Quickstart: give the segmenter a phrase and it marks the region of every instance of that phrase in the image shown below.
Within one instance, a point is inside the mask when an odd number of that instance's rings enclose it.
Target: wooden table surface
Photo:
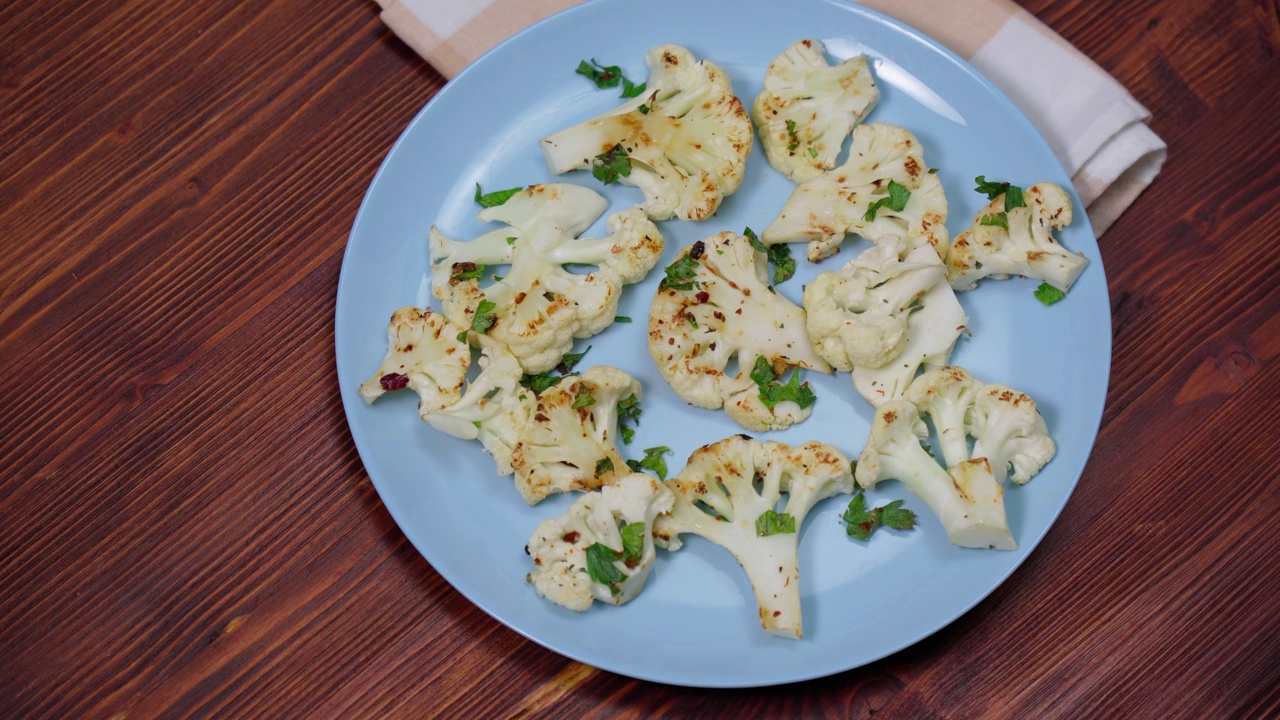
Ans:
[[[1169,144],[1169,160],[1157,181],[1101,240],[1114,315],[1113,375],[1095,452],[1064,514],[1023,567],[978,607],[934,636],[870,666],[798,685],[743,691],[688,690],[636,681],[577,664],[524,639],[469,604],[418,555],[381,505],[348,434],[333,364],[334,295],[346,238],[364,191],[393,141],[444,80],[381,25],[372,2],[71,2],[57,0],[0,6],[0,543],[0,717],[746,717],[1280,717],[1280,408],[1280,8],[1274,0],[1172,1],[1029,0],[1028,8],[1116,76],[1155,114],[1151,125]]]

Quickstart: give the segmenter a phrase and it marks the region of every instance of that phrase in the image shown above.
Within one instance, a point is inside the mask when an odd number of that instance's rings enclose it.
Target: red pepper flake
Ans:
[[[695,297],[698,303],[703,304],[709,302],[710,295],[708,291],[703,290],[696,293]]]
[[[564,541],[572,544],[578,541],[580,534],[578,531],[571,531],[564,534],[563,539]]]
[[[380,377],[380,384],[383,390],[389,392],[403,389],[409,385],[409,379],[406,374],[390,373]]]
[[[697,241],[692,246],[688,254],[691,259],[698,260],[705,252],[705,245],[703,241]]]

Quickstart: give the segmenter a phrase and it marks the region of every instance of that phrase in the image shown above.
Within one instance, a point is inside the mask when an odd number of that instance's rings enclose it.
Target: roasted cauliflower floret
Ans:
[[[539,595],[570,610],[585,611],[595,601],[618,605],[633,599],[641,590],[654,563],[655,554],[652,530],[655,516],[670,510],[674,497],[669,489],[652,477],[640,473],[623,476],[617,483],[583,495],[561,516],[545,520],[538,525],[525,548],[536,568],[526,576]]]
[[[408,387],[419,395],[419,412],[424,416],[456,402],[460,397],[466,371],[471,360],[467,344],[458,338],[459,329],[453,326],[440,314],[412,307],[404,307],[392,313],[388,328],[388,350],[383,362],[371,377],[360,386],[359,393],[369,404],[387,392]]]
[[[467,384],[466,392],[453,404],[423,415],[423,419],[436,429],[463,440],[478,440],[495,461],[498,476],[512,474],[512,452],[521,431],[530,421],[535,403],[533,393],[520,386],[523,373],[517,358],[500,345],[487,337],[480,336],[477,341],[482,351],[478,362],[482,372]]]
[[[805,332],[805,312],[767,285],[765,254],[755,249],[748,238],[725,231],[682,249],[670,267],[650,307],[648,348],[663,377],[681,398],[695,406],[712,409],[725,408],[727,415],[749,430],[783,429],[809,416],[811,410],[790,399],[769,406],[752,374],[760,359],[779,376],[787,368],[803,367],[829,373],[828,364],[814,351]],[[727,366],[736,358],[739,372],[728,375]]]
[[[616,478],[628,474],[629,470],[617,447],[618,429],[618,403],[632,396],[641,400],[641,385],[626,372],[607,366],[594,366],[579,377],[569,377],[538,395],[530,422],[523,427],[513,453],[513,464],[516,474],[516,486],[523,498],[532,506],[552,493],[591,490],[610,483]]]
[[[723,199],[739,189],[752,143],[752,126],[724,71],[709,60],[698,61],[687,49],[672,44],[653,47],[645,56],[650,72],[645,93],[602,115],[544,138],[541,144],[549,168],[556,174],[591,168],[598,158],[620,146],[629,158],[629,165],[617,181],[643,190],[645,200],[641,207],[654,221],[675,217],[701,221],[713,215]]]
[[[601,195],[585,187],[566,184],[532,185],[498,206],[482,210],[478,219],[507,224],[466,243],[449,240],[433,226],[430,231],[433,294],[441,301],[444,315],[457,325],[485,334],[507,347],[519,360],[525,372],[533,374],[550,370],[572,347],[573,339],[593,336],[613,322],[623,285],[643,278],[662,253],[664,245],[656,226],[635,208],[611,215],[607,238],[578,239],[608,205]],[[483,288],[479,283],[482,265],[510,264],[506,276]],[[570,273],[561,266],[568,263],[595,265],[599,268],[584,275]]]
[[[1022,275],[1039,279],[1065,293],[1089,263],[1083,255],[1066,250],[1053,238],[1052,231],[1068,226],[1073,218],[1070,195],[1058,185],[1046,182],[1034,185],[1022,193],[1025,206],[1006,209],[1005,195],[999,195],[975,217],[970,229],[956,236],[947,257],[948,278],[953,288],[960,291],[973,289],[981,278],[1005,279],[1012,275]]]
[[[870,489],[882,480],[897,479],[923,500],[939,518],[951,543],[964,547],[1016,549],[1003,504],[1003,483],[1007,476],[1019,483],[1025,483],[1053,457],[1056,448],[1031,397],[1003,385],[985,385],[961,367],[945,366],[927,372],[913,382],[902,398],[879,406],[858,465],[856,475],[859,485]],[[921,446],[930,435],[920,413],[929,416],[940,443],[942,465]],[[972,452],[967,438],[975,438]]]
[[[949,236],[945,227],[948,205],[942,186],[936,175],[928,172],[920,144],[913,134],[900,127],[882,123],[872,123],[856,127],[849,156],[844,164],[797,186],[774,221],[760,236],[766,244],[808,242],[807,258],[816,262],[835,254],[847,233],[856,233],[870,240],[893,235],[909,238],[925,238],[943,258],[947,251]]]
[[[801,638],[802,630],[797,541],[806,516],[818,501],[838,494],[851,492],[853,482],[848,459],[833,447],[815,441],[796,447],[774,442],[761,443],[742,434],[702,447],[692,454],[684,470],[666,482],[676,498],[669,514],[659,516],[655,524],[655,541],[673,551],[681,548],[680,533],[698,534],[732,552],[752,583],[762,626],[769,633],[788,638]],[[778,511],[783,492],[787,494],[786,504]]]
[[[945,279],[945,269],[936,253],[922,237],[910,240],[888,235],[850,261],[842,270],[822,272],[805,288],[804,301],[808,334],[819,354],[839,370],[851,372],[856,391],[875,406],[901,396],[921,366],[932,367],[945,364],[959,335],[965,330],[968,318]]]
[[[774,59],[766,70],[763,90],[755,99],[751,113],[760,134],[761,141],[770,165],[797,183],[807,181],[834,167],[844,141],[855,126],[861,122],[878,101],[879,93],[864,56],[848,59],[832,67],[825,59],[825,47],[819,40],[805,39],[795,43]]]

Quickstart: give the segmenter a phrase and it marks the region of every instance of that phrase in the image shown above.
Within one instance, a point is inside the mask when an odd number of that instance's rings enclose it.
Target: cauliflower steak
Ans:
[[[800,577],[797,558],[798,536],[808,513],[819,500],[852,491],[853,480],[848,459],[833,447],[813,441],[795,448],[778,442],[760,442],[740,434],[694,450],[683,471],[666,482],[676,498],[669,514],[657,517],[654,537],[659,545],[674,551],[681,547],[680,533],[694,533],[731,551],[752,582],[762,628],[773,635],[797,639],[802,636]],[[779,512],[783,493],[788,495]]]
[[[855,126],[860,123],[876,104],[880,95],[864,56],[848,59],[834,66],[827,64],[824,45],[819,40],[805,39],[796,42],[773,60],[766,70],[763,89],[753,103],[751,114],[759,131],[762,145],[770,165],[797,183],[807,181],[834,167],[844,141]]]
[[[617,483],[583,495],[561,516],[542,521],[537,527],[525,548],[535,567],[526,577],[539,595],[570,610],[585,611],[596,601],[617,606],[632,599],[640,592],[654,564],[655,554],[652,530],[655,516],[671,509],[674,498],[670,490],[656,479],[644,474],[637,473],[624,476]]]
[[[913,238],[925,238],[943,258],[947,252],[949,237],[945,225],[949,206],[937,175],[927,171],[920,144],[913,134],[900,127],[882,123],[872,123],[856,127],[848,158],[844,164],[797,186],[774,221],[760,236],[766,244],[808,242],[807,257],[815,263],[836,253],[846,234],[852,232],[871,240],[891,235]],[[902,202],[898,208],[888,201]]]
[[[948,278],[953,288],[960,291],[974,289],[981,278],[1005,279],[1012,275],[1022,275],[1039,279],[1065,293],[1085,269],[1089,261],[1082,255],[1068,251],[1053,238],[1052,231],[1068,226],[1073,218],[1070,195],[1058,185],[1046,182],[1034,185],[1022,193],[1024,206],[1007,209],[1004,194],[998,195],[974,219],[971,228],[956,237],[946,259]]]
[[[540,143],[549,168],[554,174],[590,169],[598,157],[621,149],[628,156],[629,167],[617,181],[640,189],[644,194],[643,210],[655,221],[677,217],[690,220],[707,220],[717,209],[724,198],[734,193],[741,184],[752,145],[753,132],[748,116],[722,68],[708,60],[697,60],[687,49],[674,45],[660,45],[649,50],[645,58],[651,73],[646,83],[646,92],[599,116],[544,138]]]
[[[530,185],[500,205],[480,211],[479,220],[503,222],[506,226],[465,242],[457,242],[442,235],[433,225],[430,231],[430,253],[433,295],[441,301],[444,314],[456,325],[487,335],[511,350],[526,373],[534,374],[551,370],[571,348],[574,338],[591,337],[613,322],[623,285],[641,280],[661,255],[664,244],[656,226],[636,207],[611,215],[608,222],[609,236],[602,238],[578,238],[608,206],[603,197],[588,188],[567,184]],[[510,264],[506,276],[483,288],[479,282],[484,265]],[[584,275],[567,272],[565,264],[596,265],[597,269]]]
[[[729,416],[745,428],[756,431],[785,428],[808,417],[811,410],[790,399],[767,406],[752,372],[761,358],[776,376],[791,366],[830,372],[828,364],[815,352],[805,331],[805,311],[771,289],[766,280],[767,263],[765,254],[758,251],[747,237],[724,231],[682,249],[670,267],[650,307],[648,349],[662,375],[679,397],[696,406],[711,409],[724,408]],[[739,370],[731,376],[727,369],[735,358]]]
[[[860,486],[870,489],[883,480],[896,479],[923,500],[940,521],[951,543],[963,547],[1013,550],[1017,547],[1008,523],[1004,503],[1003,482],[1008,477],[1020,485],[1028,481],[1055,455],[1056,447],[1032,398],[1001,384],[984,385],[961,367],[945,366],[927,372],[913,382],[903,397],[878,407],[855,473]],[[945,468],[923,446],[930,434],[921,414],[929,416],[938,439]],[[971,452],[967,438],[975,438]]]
[[[958,337],[965,329],[969,319],[946,280],[946,269],[932,247],[922,238],[911,240],[889,235],[857,256],[838,271],[823,271],[804,290],[808,334],[819,354],[839,370],[851,372],[856,390],[874,406],[902,396],[921,366],[944,366]]]

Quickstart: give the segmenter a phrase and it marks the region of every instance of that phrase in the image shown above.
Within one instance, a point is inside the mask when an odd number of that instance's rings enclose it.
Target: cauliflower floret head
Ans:
[[[519,360],[525,372],[533,374],[549,370],[571,349],[573,339],[593,336],[613,322],[623,284],[641,280],[661,255],[664,243],[656,227],[635,208],[615,214],[609,218],[610,236],[597,239],[577,237],[599,217],[607,203],[599,194],[587,188],[566,184],[532,185],[496,207],[480,212],[480,220],[504,222],[506,226],[465,243],[450,240],[433,227],[430,232],[433,294],[441,301],[444,314],[454,323],[485,334],[507,347]],[[485,265],[510,264],[506,276],[482,288],[479,274]],[[599,269],[581,275],[568,272],[562,266],[568,263],[596,265]]]
[[[944,225],[949,207],[942,186],[935,174],[927,172],[920,143],[912,133],[900,127],[882,123],[859,125],[855,130],[849,156],[843,165],[800,184],[792,193],[775,220],[760,236],[766,244],[809,242],[807,257],[815,263],[836,253],[847,232],[856,233],[871,240],[891,235],[928,240],[940,257],[946,256],[949,237]]]
[[[802,637],[797,538],[807,514],[821,499],[853,491],[849,460],[833,447],[813,441],[797,447],[774,442],[761,443],[741,434],[703,447],[693,452],[684,470],[666,482],[676,496],[671,512],[656,519],[655,540],[673,551],[681,548],[680,533],[698,534],[732,552],[752,583],[762,626],[771,634],[791,638]],[[778,511],[783,493],[787,493],[786,504]]]
[[[501,345],[484,336],[477,336],[481,351],[479,362],[481,373],[467,384],[466,392],[453,404],[423,415],[423,419],[436,429],[461,439],[478,440],[495,461],[498,475],[512,474],[512,452],[520,432],[530,421],[535,403],[533,393],[519,385],[523,372],[517,359]]]
[[[655,516],[670,510],[674,499],[669,489],[652,477],[637,473],[622,477],[617,483],[586,494],[580,498],[561,516],[543,521],[536,528],[525,548],[536,568],[526,577],[539,595],[570,610],[586,611],[594,600],[613,605],[625,604],[640,592],[654,563],[655,554],[652,530]]]
[[[369,404],[387,392],[409,387],[419,395],[419,410],[424,418],[430,413],[454,403],[459,399],[471,358],[466,342],[458,339],[459,331],[442,316],[429,310],[407,307],[394,311],[388,325],[388,350],[383,362],[371,377],[360,386],[359,393]]]
[[[825,56],[825,47],[819,40],[805,39],[796,42],[773,60],[766,71],[763,90],[755,99],[751,114],[759,130],[762,143],[769,163],[797,183],[811,179],[834,167],[845,138],[876,104],[879,93],[864,56],[848,59],[835,66],[828,65]]]
[[[776,292],[766,283],[766,255],[755,248],[747,237],[726,231],[682,249],[670,267],[650,307],[648,348],[663,377],[681,398],[695,406],[712,409],[725,408],[728,415],[747,429],[759,431],[784,428],[809,416],[811,410],[790,399],[768,407],[752,374],[760,358],[779,377],[787,367],[803,367],[829,373],[828,364],[815,352],[804,329],[804,311]],[[736,358],[738,371],[731,375],[727,369]]]
[[[655,221],[675,217],[698,221],[712,216],[724,198],[734,193],[741,183],[752,144],[752,126],[723,69],[708,60],[698,61],[688,50],[672,44],[653,47],[645,57],[650,70],[645,93],[600,116],[548,136],[540,142],[549,168],[556,174],[591,168],[599,156],[612,152],[619,146],[629,155],[629,166],[619,182],[640,188],[646,198],[641,208]]]
[[[1058,185],[1046,182],[1034,185],[1023,192],[1024,206],[1006,210],[1004,193],[998,196],[976,216],[969,230],[957,236],[946,258],[948,278],[953,288],[961,291],[973,289],[981,278],[1005,279],[1011,275],[1022,275],[1039,279],[1066,293],[1089,262],[1082,254],[1068,252],[1053,238],[1052,231],[1069,225],[1073,219],[1070,195]]]
[[[908,318],[921,308],[921,297],[936,285],[945,285],[945,268],[931,247],[920,239],[912,241],[889,235],[848,262],[839,272],[829,271],[821,273],[804,290],[807,330],[816,350],[839,371],[852,371],[855,367],[880,368],[897,358],[908,344]],[[954,342],[958,329],[949,330],[947,345]]]
[[[618,424],[618,404],[633,397],[637,401],[641,399],[641,386],[637,380],[626,372],[607,366],[594,366],[579,377],[568,377],[541,393],[537,398],[531,421],[523,427],[513,453],[517,489],[531,506],[553,493],[592,490],[628,473],[628,467],[617,450]]]
[[[875,406],[902,396],[922,366],[929,368],[946,364],[957,338],[966,329],[968,318],[945,279],[945,271],[935,252],[921,237],[910,241],[888,235],[836,273],[824,272],[805,289],[805,302],[809,335],[823,356],[841,370],[851,368],[855,390]]]
[[[971,434],[975,437],[974,456],[987,458],[997,479],[1002,480],[1007,476],[1017,484],[1026,484],[1056,453],[1056,445],[1049,435],[1046,423],[1038,411],[1036,404],[1029,396],[1005,385],[989,384],[978,393],[971,417]]]

